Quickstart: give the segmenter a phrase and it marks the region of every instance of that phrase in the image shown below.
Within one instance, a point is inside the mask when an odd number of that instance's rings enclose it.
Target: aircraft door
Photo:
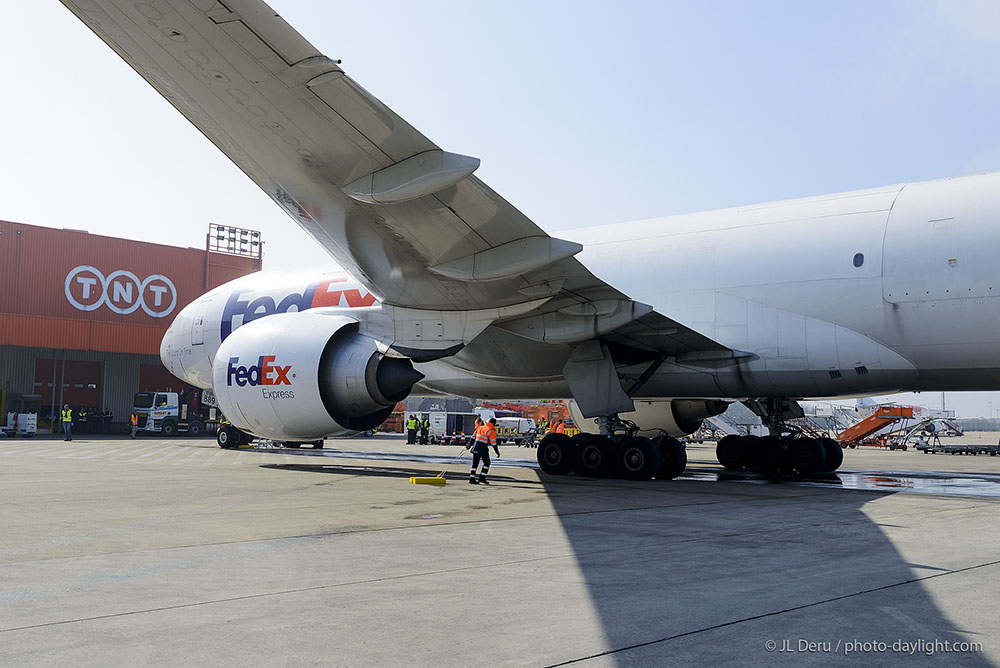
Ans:
[[[201,302],[192,321],[192,329],[191,331],[192,337],[191,341],[192,345],[204,345],[204,326],[206,314],[210,311],[211,299]]]

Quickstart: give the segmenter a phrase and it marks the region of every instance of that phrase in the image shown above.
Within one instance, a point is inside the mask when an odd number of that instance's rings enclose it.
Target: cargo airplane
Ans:
[[[727,437],[716,450],[724,466],[833,472],[843,460],[840,446],[797,428],[798,399],[926,390],[993,390],[1000,381],[1000,280],[994,253],[1000,245],[1000,174],[939,180],[583,229],[552,237],[474,175],[480,160],[443,150],[364,89],[260,0],[62,0],[65,4],[254,181],[348,273],[313,276],[255,274],[218,287],[181,310],[163,339],[160,356],[175,376],[213,392],[232,425],[219,434],[221,445],[250,434],[295,444],[373,428],[411,391],[493,398],[567,398],[580,425],[593,433],[546,436],[538,450],[539,465],[549,474],[676,478],[687,461],[678,437],[738,399],[760,414],[771,434],[761,438]]]

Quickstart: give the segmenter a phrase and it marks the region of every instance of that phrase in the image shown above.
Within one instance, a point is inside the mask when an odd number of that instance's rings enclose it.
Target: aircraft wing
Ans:
[[[480,161],[442,150],[345,74],[338,62],[322,54],[260,0],[176,0],[142,3],[120,0],[61,0],[252,179],[347,270],[387,305],[424,310],[463,311],[501,308],[545,299],[544,306],[502,326],[518,334],[543,342],[570,343],[605,336],[658,354],[725,357],[732,352],[599,280],[574,258],[581,245],[551,237],[473,174]]]

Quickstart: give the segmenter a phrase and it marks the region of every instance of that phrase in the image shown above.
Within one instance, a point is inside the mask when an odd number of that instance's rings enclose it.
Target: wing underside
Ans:
[[[478,160],[442,150],[345,74],[339,63],[321,53],[264,3],[257,0],[175,0],[168,2],[135,3],[118,0],[62,0],[73,11],[276,202],[342,266],[385,303],[405,308],[450,311],[497,309],[533,302],[541,306],[491,325],[535,344],[567,349],[595,338],[638,358],[667,356],[694,362],[733,357],[733,352],[602,282],[573,257],[581,246],[551,237],[473,174]]]

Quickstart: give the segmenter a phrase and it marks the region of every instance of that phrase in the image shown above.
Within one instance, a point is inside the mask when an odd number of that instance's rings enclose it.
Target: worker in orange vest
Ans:
[[[491,419],[476,429],[474,444],[472,448],[473,458],[469,484],[489,484],[487,476],[491,462],[489,454],[489,446],[493,448],[498,458],[500,456],[496,441],[496,426],[495,417]],[[484,465],[477,481],[477,470],[481,460]]]
[[[130,417],[131,427],[131,438],[135,440],[138,426],[138,418],[137,413],[133,412]]]
[[[557,423],[554,432],[562,435],[565,431],[565,427],[564,422],[561,418]]]

